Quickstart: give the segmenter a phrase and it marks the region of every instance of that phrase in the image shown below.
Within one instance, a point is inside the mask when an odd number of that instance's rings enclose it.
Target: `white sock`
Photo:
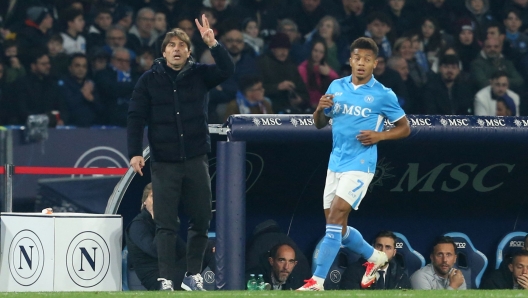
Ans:
[[[379,252],[378,250],[374,250],[372,255],[367,259],[368,262],[375,263],[377,260],[378,262],[379,256]]]
[[[323,286],[321,285],[325,285],[324,284],[325,279],[320,277],[314,276],[311,277],[318,283],[316,284]]]

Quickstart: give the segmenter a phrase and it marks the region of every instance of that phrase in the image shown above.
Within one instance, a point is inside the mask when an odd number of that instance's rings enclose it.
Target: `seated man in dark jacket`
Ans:
[[[516,252],[511,259],[511,263],[503,262],[500,267],[500,268],[493,271],[484,279],[480,286],[480,289],[528,289],[528,251],[524,250]]]
[[[153,200],[152,185],[150,182],[144,189],[142,198],[141,213],[137,215],[125,230],[126,242],[128,250],[128,268],[135,271],[143,286],[149,290],[160,290],[160,282],[157,280],[159,276],[156,242],[154,240],[156,230],[156,226],[153,219]],[[176,260],[176,269],[179,280],[174,280],[175,290],[179,290],[187,268],[186,253],[186,243],[179,235],[176,240],[176,245],[174,249],[174,257]],[[214,273],[215,268],[213,248],[212,242],[210,242],[206,250],[202,269],[209,266]]]
[[[382,290],[385,289],[411,289],[411,285],[407,274],[394,258],[396,251],[395,245],[397,237],[390,231],[382,231],[377,234],[373,247],[377,250],[385,252],[389,260],[388,264],[378,270],[378,277],[376,282],[372,286],[366,289]],[[340,286],[340,289],[362,289],[360,284],[366,268],[363,265],[367,260],[361,259],[352,264],[344,271]]]

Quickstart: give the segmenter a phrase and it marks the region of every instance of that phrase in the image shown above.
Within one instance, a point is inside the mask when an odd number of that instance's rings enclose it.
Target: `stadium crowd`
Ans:
[[[528,80],[528,1],[523,0],[190,0],[9,0],[0,2],[0,126],[25,124],[28,114],[49,114],[50,126],[69,125],[84,127],[103,125],[125,126],[129,100],[136,82],[161,54],[160,48],[165,32],[178,26],[189,35],[192,41],[192,59],[204,63],[214,63],[208,48],[197,33],[194,19],[203,13],[208,17],[218,40],[228,49],[236,66],[236,74],[209,92],[209,123],[221,123],[232,113],[311,113],[332,80],[350,74],[348,62],[350,42],[361,36],[373,37],[381,50],[375,77],[396,93],[400,104],[408,114],[444,114],[506,116],[511,115],[527,115],[526,106],[527,90],[524,82]]]

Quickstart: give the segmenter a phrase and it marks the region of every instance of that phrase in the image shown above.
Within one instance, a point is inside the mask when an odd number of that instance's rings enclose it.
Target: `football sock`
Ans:
[[[374,248],[365,241],[359,231],[352,227],[347,226],[347,231],[343,237],[342,244],[354,252],[359,254],[370,262],[372,257],[378,257],[374,255]]]
[[[330,268],[333,263],[341,245],[341,241],[342,235],[341,236],[342,227],[341,225],[333,224],[326,224],[326,233],[322,243],[320,247],[316,262],[317,267],[314,273],[314,278],[319,277],[323,282],[327,275]]]

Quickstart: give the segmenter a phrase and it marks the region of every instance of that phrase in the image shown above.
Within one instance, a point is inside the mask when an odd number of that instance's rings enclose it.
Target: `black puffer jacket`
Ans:
[[[167,162],[176,162],[204,154],[210,151],[210,139],[208,131],[207,114],[208,91],[224,81],[234,73],[234,65],[230,56],[223,46],[219,44],[210,51],[216,63],[215,65],[208,65],[196,63],[190,60],[180,72],[174,82],[166,72],[164,67],[165,59],[156,59],[152,68],[141,76],[133,92],[128,114],[128,152],[130,158],[142,155],[143,126],[148,125],[148,136],[152,161]]]

